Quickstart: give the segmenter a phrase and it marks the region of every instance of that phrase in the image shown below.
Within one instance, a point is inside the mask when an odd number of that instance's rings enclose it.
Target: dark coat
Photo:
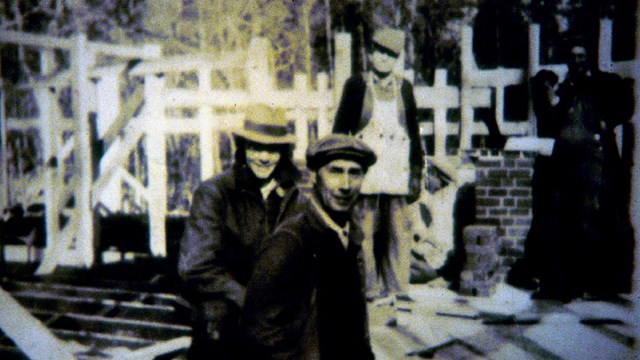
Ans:
[[[269,239],[259,257],[255,272],[248,287],[243,319],[249,341],[255,349],[252,359],[373,359],[369,340],[366,304],[364,294],[364,273],[361,243],[363,236],[361,231],[352,220],[348,248],[344,248],[335,231],[329,228],[319,215],[314,205],[307,203],[303,212],[282,224]]]
[[[270,210],[263,199],[254,177],[247,167],[236,166],[212,179],[203,182],[195,191],[191,210],[180,246],[178,271],[185,284],[185,296],[195,307],[194,344],[202,337],[211,336],[202,332],[210,332],[212,327],[219,331],[233,333],[238,326],[240,309],[243,305],[246,287],[254,267],[257,252],[260,244],[273,229],[268,220],[269,213],[277,212],[276,224],[298,213],[302,198],[293,180],[297,175],[297,170],[284,171],[280,177],[280,189],[276,190],[282,195],[278,209]]]
[[[629,291],[632,268],[633,240],[628,215],[628,171],[622,161],[615,139],[614,127],[628,121],[633,111],[633,91],[627,82],[614,74],[593,70],[590,76],[569,77],[560,86],[558,90],[560,101],[553,110],[554,122],[558,125],[556,140],[551,160],[550,170],[554,177],[552,206],[550,211],[548,228],[550,232],[541,236],[551,242],[541,250],[545,255],[544,262],[543,283],[551,284],[552,290],[572,288],[577,294],[583,291],[592,292],[612,293]]]
[[[353,76],[346,81],[342,94],[341,100],[336,112],[333,129],[333,133],[341,133],[354,135],[363,129],[368,124],[369,118],[363,115],[363,107],[367,83],[363,76],[359,74]],[[413,91],[413,86],[406,79],[402,79],[402,83],[400,91],[405,111],[405,122],[401,124],[407,131],[407,134],[410,140],[410,155],[411,177],[420,179],[424,165],[423,152],[419,132],[419,128],[417,120],[417,111],[416,102]]]

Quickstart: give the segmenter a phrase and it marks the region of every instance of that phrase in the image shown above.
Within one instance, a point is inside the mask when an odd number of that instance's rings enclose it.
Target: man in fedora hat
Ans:
[[[386,27],[375,31],[373,38],[373,51],[370,57],[372,68],[367,74],[355,74],[345,83],[340,103],[335,116],[333,133],[353,134],[371,147],[378,157],[378,161],[371,169],[362,186],[363,203],[358,206],[366,232],[371,234],[373,245],[373,256],[367,256],[368,279],[370,296],[402,291],[409,280],[410,241],[402,236],[398,231],[404,227],[393,213],[401,213],[407,204],[415,201],[419,197],[422,172],[424,164],[423,153],[416,114],[416,103],[411,84],[393,71],[404,48],[405,34],[400,30]],[[371,257],[375,258],[375,270],[373,264]]]
[[[248,343],[253,350],[251,359],[374,359],[369,340],[367,313],[364,290],[364,274],[361,245],[362,233],[351,215],[352,208],[358,198],[367,169],[376,162],[376,156],[366,144],[350,136],[335,133],[320,140],[307,150],[307,164],[312,173],[314,182],[310,200],[297,215],[282,223],[265,242],[259,254],[254,273],[249,283],[243,317],[243,324],[248,337]]]
[[[298,212],[301,199],[295,182],[299,177],[299,172],[292,162],[291,155],[295,138],[290,132],[283,110],[259,105],[249,108],[241,130],[233,133],[236,145],[235,160],[232,168],[213,178],[205,181],[195,191],[190,213],[180,247],[178,271],[185,284],[186,296],[194,308],[193,342],[188,352],[188,359],[208,358],[214,356],[218,359],[236,358],[241,350],[238,328],[239,314],[244,302],[245,288],[254,267],[256,252],[264,238],[280,223]]]

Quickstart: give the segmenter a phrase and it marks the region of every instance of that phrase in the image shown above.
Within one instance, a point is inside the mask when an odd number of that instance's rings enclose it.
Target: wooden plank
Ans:
[[[631,348],[622,345],[616,341],[612,340],[585,326],[580,324],[576,316],[569,314],[552,314],[543,318],[543,323],[531,327],[524,331],[524,336],[530,339],[560,358],[569,360],[574,359],[578,360],[598,358],[603,359],[632,359],[634,355],[635,351]]]
[[[2,311],[0,311],[0,328],[30,359],[52,359],[73,360],[75,358],[68,349],[67,344],[55,337],[39,320],[34,317],[4,290],[0,288],[0,304],[2,304]]]
[[[581,320],[588,319],[616,319],[628,324],[634,324],[634,315],[633,310],[630,305],[617,304],[601,301],[582,301],[580,302],[573,302],[565,306],[570,310],[570,311],[578,316]]]
[[[71,264],[89,267],[94,263],[94,248],[95,244],[94,233],[94,223],[91,199],[91,193],[93,181],[92,151],[93,147],[91,142],[92,132],[89,119],[92,99],[92,85],[89,78],[89,69],[95,61],[95,54],[88,49],[86,35],[78,33],[75,37],[71,53],[74,60],[71,65],[75,82],[73,89],[73,107],[76,118],[76,129],[74,133],[76,148],[75,146],[76,171],[75,176],[79,177],[80,181],[76,195],[75,201],[77,232],[77,243],[73,250],[66,248],[64,252],[64,259],[60,258],[57,262],[64,260],[66,264],[71,256],[76,259]]]
[[[132,352],[128,354],[123,354],[121,358],[125,360],[132,359],[152,359],[156,357],[161,355],[171,353],[183,349],[187,349],[191,344],[191,337],[187,336],[181,337],[158,343],[151,346],[140,349]]]
[[[100,348],[123,346],[132,349],[137,349],[152,345],[155,341],[121,334],[112,334],[93,332],[82,330],[56,329],[52,332],[61,339],[68,341],[74,341],[84,345]]]
[[[246,57],[243,52],[231,52],[226,53],[222,56],[217,56],[206,54],[197,54],[163,57],[164,58],[145,61],[135,66],[130,72],[130,76],[143,76],[152,74],[156,74],[172,72],[187,72],[199,69],[204,66],[210,66],[214,69],[229,69],[243,67],[245,62]]]
[[[161,46],[157,44],[145,44],[141,46],[121,45],[97,42],[89,42],[87,47],[90,52],[95,53],[101,53],[112,56],[135,59],[151,59],[158,58],[161,54]]]
[[[26,291],[32,291],[45,292],[62,296],[84,296],[99,299],[111,299],[115,301],[144,301],[145,304],[166,305],[172,305],[181,302],[180,298],[173,294],[135,291],[131,290],[114,288],[105,288],[86,286],[80,286],[56,283],[44,283],[17,281],[13,281],[3,286],[11,292]]]
[[[76,329],[80,328],[87,331],[105,333],[122,334],[155,340],[165,340],[189,334],[192,331],[190,326],[150,321],[118,318],[112,318],[94,315],[76,314],[67,313],[60,316],[49,324],[50,329]]]
[[[9,43],[44,48],[51,48],[72,49],[74,41],[70,38],[64,38],[48,36],[36,35],[24,32],[4,30],[0,32],[0,42]]]
[[[117,173],[120,178],[125,181],[136,191],[139,196],[141,195],[145,200],[148,199],[148,189],[141,183],[139,179],[135,177],[122,167],[118,167]]]
[[[146,75],[144,84],[146,99],[145,105],[146,131],[146,149],[148,156],[148,174],[149,181],[148,185],[149,193],[155,194],[149,198],[148,207],[149,211],[150,247],[153,256],[167,256],[165,223],[167,210],[167,188],[166,141],[163,122],[165,105],[164,99],[161,95],[166,80],[153,75]]]
[[[28,291],[21,291],[19,292],[13,292],[12,296],[16,299],[24,306],[30,309],[46,311],[56,311],[91,315],[100,313],[106,316],[106,312],[111,317],[122,317],[125,313],[127,318],[143,320],[146,319],[166,319],[166,321],[172,321],[172,315],[176,312],[172,306],[166,305],[145,304],[133,301],[117,301],[110,299],[106,299],[71,296],[64,296],[40,292]]]

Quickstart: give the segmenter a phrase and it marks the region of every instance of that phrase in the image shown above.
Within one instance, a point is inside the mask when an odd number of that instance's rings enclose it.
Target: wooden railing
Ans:
[[[3,121],[2,140],[6,144],[6,131],[38,127],[43,138],[44,180],[39,182],[46,199],[47,243],[52,249],[58,246],[70,253],[51,257],[69,259],[74,264],[88,266],[93,263],[93,246],[92,210],[100,204],[113,211],[121,201],[121,183],[127,183],[149,207],[151,251],[156,256],[166,256],[165,217],[167,213],[167,157],[166,138],[172,134],[193,134],[199,138],[200,178],[205,179],[221,172],[220,137],[241,126],[246,107],[257,102],[283,108],[295,126],[296,144],[294,155],[296,160],[303,161],[305,151],[316,130],[319,137],[330,132],[333,114],[345,80],[351,75],[349,34],[336,34],[336,65],[331,82],[326,74],[319,74],[313,83],[307,74],[296,74],[292,88],[278,88],[269,60],[269,44],[264,40],[254,40],[247,51],[214,56],[202,55],[160,58],[160,48],[146,45],[136,48],[87,42],[82,35],[67,39],[55,39],[9,32],[0,32],[0,42],[10,42],[41,49],[43,73],[49,72],[54,47],[71,50],[72,68],[43,83],[34,83],[41,118]],[[472,29],[468,26],[462,29],[461,86],[448,85],[446,70],[437,69],[433,86],[414,86],[418,108],[433,110],[433,121],[421,122],[421,135],[433,137],[434,151],[428,158],[440,168],[451,170],[450,177],[462,183],[469,176],[458,174],[459,153],[472,147],[471,140],[473,135],[485,135],[489,132],[483,123],[474,121],[474,108],[488,108],[492,110],[501,133],[507,136],[534,136],[536,132],[531,111],[528,121],[509,121],[504,118],[504,92],[506,87],[526,83],[528,77],[543,68],[552,69],[562,78],[566,72],[566,65],[541,65],[539,61],[539,26],[534,24],[530,27],[529,49],[531,54],[528,69],[479,69],[471,52]],[[610,53],[611,21],[602,20],[600,66],[604,69],[637,78],[638,59],[623,63],[612,63]],[[126,170],[127,159],[143,137],[147,156],[148,184],[143,184]],[[246,87],[221,89],[211,86],[212,73],[236,68],[244,74]],[[97,136],[109,145],[97,165],[99,176],[92,178],[90,113],[95,113]],[[124,62],[104,67],[94,67],[96,50],[126,58],[143,58],[142,62],[130,68]],[[61,117],[56,93],[72,85],[74,120]],[[176,88],[167,85],[167,73],[196,73],[197,85],[192,88]],[[121,98],[119,88],[126,77],[144,79],[144,86]],[[63,166],[70,155],[74,157],[74,180],[65,185]],[[57,225],[60,214],[70,215],[75,225],[68,225],[64,230],[68,238],[61,237],[63,230]],[[193,117],[175,118],[169,110],[177,108],[195,109]],[[460,108],[460,121],[448,122],[447,111]],[[451,136],[459,138],[459,146],[452,150],[446,139]],[[74,136],[63,143],[62,132],[73,130]],[[71,196],[76,200],[74,209],[65,208]],[[11,181],[3,171],[1,181],[9,186]],[[56,159],[57,166],[51,166],[51,159]],[[137,111],[140,103],[144,104],[141,111]]]

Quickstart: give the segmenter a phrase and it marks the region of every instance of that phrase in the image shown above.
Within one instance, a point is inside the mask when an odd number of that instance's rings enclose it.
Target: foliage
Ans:
[[[42,158],[39,151],[41,143],[41,140],[35,128],[29,128],[26,132],[18,131],[9,131],[7,134],[7,141],[8,173],[11,178],[18,178],[25,174],[33,173],[37,175],[38,171],[38,167],[42,162]]]
[[[38,33],[44,33],[56,36],[67,36],[73,33],[86,32],[90,40],[99,40],[111,42],[126,42],[130,39],[140,39],[143,32],[142,24],[145,8],[145,0],[140,0],[12,0],[0,7],[1,12],[0,16],[2,28],[14,30]]]
[[[195,135],[171,135],[166,138],[167,154],[168,195],[168,206],[167,208],[169,212],[186,213],[190,207],[190,200],[195,189],[200,182],[200,167],[199,138]]]

